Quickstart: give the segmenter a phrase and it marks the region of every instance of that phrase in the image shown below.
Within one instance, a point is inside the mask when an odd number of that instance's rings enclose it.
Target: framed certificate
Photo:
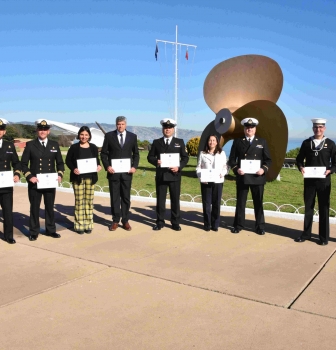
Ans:
[[[4,172],[0,172],[0,188],[8,187],[12,187],[14,186],[14,182],[13,177],[14,176],[12,171],[2,171]]]
[[[128,173],[131,168],[131,159],[129,158],[125,159],[111,159],[111,165],[115,172],[116,173]]]
[[[89,158],[85,159],[78,159],[77,162],[77,167],[80,172],[80,174],[90,173],[97,172],[97,159],[95,158]]]
[[[242,159],[241,162],[241,170],[246,174],[255,174],[258,170],[259,172],[261,162],[259,161],[261,160],[250,160]]]
[[[326,167],[305,167],[304,170],[305,168],[304,178],[326,178],[326,175],[324,174],[326,171]]]
[[[180,153],[164,153],[160,154],[161,165],[159,165],[163,168],[178,167],[180,166]]]
[[[45,173],[43,174],[37,174],[36,176],[38,180],[37,184],[37,188],[40,189],[53,188],[57,188],[58,186],[58,173]]]
[[[201,182],[214,182],[218,180],[219,180],[219,171],[215,169],[201,169]]]

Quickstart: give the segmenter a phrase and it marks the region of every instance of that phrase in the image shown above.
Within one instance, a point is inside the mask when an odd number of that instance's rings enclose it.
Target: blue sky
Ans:
[[[0,0],[0,115],[11,122],[32,121],[38,118],[46,118],[65,122],[80,121],[84,123],[94,121],[113,123],[117,115],[126,115],[130,125],[159,126],[159,120],[170,116],[173,109],[173,75],[174,71],[171,47],[159,46],[159,61],[154,61],[155,39],[175,41],[175,26],[178,25],[180,42],[198,45],[195,52],[190,47],[188,62],[184,57],[184,48],[179,51],[180,83],[179,97],[180,101],[179,128],[202,130],[215,116],[203,100],[203,83],[210,70],[219,62],[235,56],[247,54],[267,55],[278,62],[284,74],[284,86],[278,104],[287,118],[291,137],[304,137],[312,134],[310,118],[321,117],[328,119],[327,128],[329,136],[336,137],[336,74],[335,70],[336,54],[335,42],[336,32],[336,1],[261,0],[209,1],[176,1],[80,0],[6,1]]]

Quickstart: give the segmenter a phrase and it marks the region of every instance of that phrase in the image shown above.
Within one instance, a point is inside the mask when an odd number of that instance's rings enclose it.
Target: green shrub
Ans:
[[[186,145],[187,152],[189,156],[197,156],[198,154],[198,150],[200,141],[200,137],[194,137],[189,140]]]

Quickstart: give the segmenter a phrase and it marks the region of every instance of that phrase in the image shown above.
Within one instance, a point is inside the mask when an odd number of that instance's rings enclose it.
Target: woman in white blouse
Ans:
[[[201,188],[203,209],[204,221],[204,231],[210,231],[210,226],[213,231],[218,231],[220,220],[220,209],[222,194],[224,179],[224,177],[227,172],[226,157],[225,153],[220,146],[218,138],[216,135],[210,135],[207,140],[203,152],[200,153],[197,167],[196,168],[196,172],[201,182]],[[215,176],[209,181],[204,182],[201,178],[207,175],[201,172],[202,169],[213,169]]]

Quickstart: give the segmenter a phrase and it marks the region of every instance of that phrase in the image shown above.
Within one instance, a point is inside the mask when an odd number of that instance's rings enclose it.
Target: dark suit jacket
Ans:
[[[236,181],[242,183],[250,185],[261,185],[265,184],[266,180],[266,174],[271,164],[270,152],[269,151],[266,140],[255,135],[251,145],[250,145],[245,136],[244,138],[234,139],[229,158],[229,164],[236,176]],[[259,175],[251,174],[240,175],[236,172],[241,166],[241,159],[256,160],[260,160],[261,165],[259,166],[264,170],[264,174],[260,176]]]
[[[3,140],[2,142],[3,142],[2,146],[0,149],[0,171],[10,171],[13,167],[14,173],[14,175],[18,175],[20,179],[21,169],[21,164],[18,157],[14,144],[8,141]],[[0,188],[0,193],[6,193],[11,192],[13,191],[13,187],[3,187],[5,188]]]
[[[173,137],[167,149],[164,141],[164,137],[154,140],[150,150],[147,158],[149,163],[150,163],[156,167],[156,180],[161,181],[181,181],[181,170],[185,167],[189,160],[189,157],[185,149],[185,145],[183,140],[178,138]],[[160,158],[161,153],[180,153],[180,167],[178,173],[173,173],[169,168],[165,168],[157,167],[157,162]]]
[[[66,164],[69,168],[71,170],[70,177],[70,182],[75,182],[80,183],[81,181],[81,175],[77,175],[74,173],[74,169],[78,168],[77,163],[77,159],[79,159],[80,145],[79,141],[78,143],[72,144],[67,153],[66,160]],[[97,161],[97,165],[100,165],[100,161],[98,155],[98,149],[96,145],[91,143],[89,143],[92,158],[96,158]],[[95,184],[98,180],[98,176],[97,172],[93,172],[95,173],[92,173],[92,184]]]
[[[139,162],[139,152],[137,142],[137,135],[126,130],[126,136],[124,144],[121,149],[117,134],[117,130],[110,132],[106,133],[105,136],[101,152],[101,160],[106,171],[111,164],[111,159],[116,159],[131,158],[131,167],[138,168]],[[131,180],[133,174],[125,173],[119,173],[111,174],[107,171],[107,178],[110,180],[117,180],[121,178],[124,180]]]
[[[27,142],[21,159],[22,169],[24,175],[28,181],[37,174],[42,173],[53,173],[57,172],[59,176],[63,177],[64,173],[64,164],[59,145],[56,141],[48,140],[45,150],[37,138],[31,141]]]

